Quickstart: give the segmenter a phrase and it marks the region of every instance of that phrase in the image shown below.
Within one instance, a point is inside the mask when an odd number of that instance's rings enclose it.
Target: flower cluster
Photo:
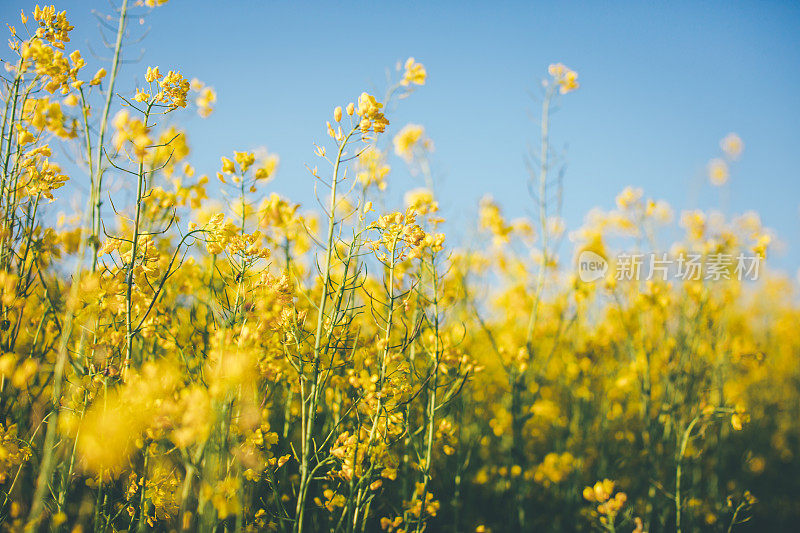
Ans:
[[[50,201],[54,200],[52,191],[61,187],[69,180],[68,176],[63,174],[60,166],[50,162],[49,157],[51,155],[49,146],[45,145],[28,153],[25,159],[23,159],[20,165],[25,171],[25,186],[29,195],[33,196],[41,194]]]
[[[427,75],[425,67],[421,64],[415,61],[414,57],[409,57],[404,64],[404,74],[401,83],[404,87],[412,84],[417,85],[424,85],[426,81]]]
[[[206,85],[195,77],[191,82],[190,86],[192,91],[196,92],[195,104],[199,115],[204,118],[207,118],[214,110],[213,105],[216,103],[217,95],[213,88]]]
[[[357,179],[365,188],[375,184],[380,191],[386,189],[386,176],[390,173],[391,167],[386,162],[385,154],[376,147],[371,147],[362,152],[359,156],[357,164]]]
[[[190,82],[183,78],[180,73],[170,70],[165,76],[161,74],[158,67],[148,67],[145,78],[149,85],[148,91],[138,90],[134,98],[135,101],[147,103],[152,105],[156,104],[160,104],[169,109],[174,109],[180,107],[186,107],[187,97],[190,87]],[[153,84],[155,83],[158,90],[153,96]]]
[[[150,134],[150,128],[146,126],[144,121],[136,117],[132,117],[127,110],[120,110],[113,119],[113,125],[115,129],[113,140],[115,150],[120,151],[129,143],[132,145],[133,152],[137,159],[143,159],[147,153],[147,148],[153,144]]]
[[[445,238],[445,234],[431,234],[422,229],[416,222],[417,211],[411,207],[404,212],[397,212],[379,217],[379,219],[370,226],[379,232],[380,237],[372,241],[370,245],[381,262],[392,263],[408,259],[420,258],[426,250],[435,253],[442,250]]]
[[[389,124],[389,122],[381,111],[383,104],[378,102],[375,97],[364,92],[358,97],[358,105],[355,112],[361,118],[359,126],[363,134],[371,130],[377,133],[382,133]]]
[[[740,156],[744,148],[744,144],[740,137],[734,133],[730,133],[720,141],[720,146],[723,152],[723,157],[714,158],[709,161],[707,170],[709,180],[713,186],[721,186],[727,183],[730,174],[729,163],[736,161]]]
[[[77,50],[66,56],[62,51],[64,47],[62,39],[66,37],[66,30],[61,25],[57,33],[53,30],[49,31],[42,28],[37,29],[36,35],[18,46],[21,60],[20,72],[32,71],[43,80],[43,86],[50,94],[58,90],[65,95],[69,93],[72,88],[81,84],[77,77],[79,70],[86,64]]]
[[[583,491],[583,497],[590,502],[598,503],[597,511],[600,515],[601,524],[613,526],[614,522],[627,501],[627,495],[623,492],[618,492],[614,493],[615,483],[607,479],[595,483],[594,487],[586,487]]]
[[[577,81],[578,75],[579,74],[560,63],[552,64],[548,67],[548,71],[557,85],[561,94],[565,94],[573,91],[580,87]]]
[[[429,152],[433,150],[433,142],[425,136],[425,130],[423,126],[414,124],[408,124],[401,129],[395,136],[393,140],[395,154],[401,157],[408,162],[412,160],[416,151],[421,150],[425,152]]]

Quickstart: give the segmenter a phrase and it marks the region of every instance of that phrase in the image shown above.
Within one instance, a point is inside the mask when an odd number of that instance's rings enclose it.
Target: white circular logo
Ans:
[[[605,258],[598,254],[588,250],[579,253],[577,266],[579,278],[584,282],[593,282],[605,277],[608,271],[609,265]]]

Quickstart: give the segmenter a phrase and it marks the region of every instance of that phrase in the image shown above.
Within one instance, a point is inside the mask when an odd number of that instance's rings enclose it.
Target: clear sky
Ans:
[[[152,12],[134,34],[150,29],[144,41],[130,45],[125,58],[140,61],[125,65],[119,87],[131,87],[148,65],[179,69],[188,78],[197,77],[215,88],[219,97],[215,113],[205,121],[187,112],[180,120],[189,127],[193,163],[202,174],[217,171],[222,154],[264,146],[282,157],[278,177],[268,187],[313,208],[312,180],[303,165],[316,163],[312,142],[325,140],[324,124],[335,107],[356,99],[361,90],[384,92],[386,69],[412,55],[428,68],[428,82],[390,115],[390,136],[407,122],[422,123],[435,144],[434,168],[440,178],[439,193],[454,236],[469,221],[481,196],[490,192],[511,218],[532,213],[523,156],[529,144],[538,142],[536,91],[549,63],[562,62],[579,73],[580,90],[564,97],[553,119],[553,143],[566,159],[564,215],[569,229],[576,229],[591,206],[612,207],[615,194],[628,184],[644,188],[647,196],[666,199],[677,209],[720,206],[719,192],[705,182],[707,160],[720,154],[719,140],[731,131],[743,138],[746,150],[732,169],[727,202],[729,213],[755,209],[785,244],[785,250],[774,255],[774,264],[794,273],[800,263],[800,2],[470,2],[323,2],[174,0]],[[94,68],[87,41],[97,43],[98,30],[90,9],[108,12],[107,1],[58,2],[76,28],[73,41]],[[390,194],[397,198],[414,183],[395,158]],[[20,8],[31,9],[31,2],[2,0],[1,20],[17,25]]]

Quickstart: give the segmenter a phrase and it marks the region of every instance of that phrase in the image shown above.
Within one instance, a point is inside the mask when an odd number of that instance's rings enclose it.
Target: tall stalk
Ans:
[[[123,378],[126,378],[131,363],[134,337],[136,333],[133,327],[132,304],[132,296],[134,281],[134,273],[140,235],[140,229],[141,219],[146,182],[146,172],[144,166],[144,157],[142,156],[138,164],[137,183],[136,210],[132,237],[131,242],[131,256],[128,264],[125,278],[126,288],[126,345],[125,358],[122,371]],[[149,117],[153,104],[149,103],[144,116],[144,127],[147,128]]]
[[[425,524],[426,502],[429,487],[433,445],[435,434],[435,422],[436,418],[438,381],[440,358],[440,333],[438,283],[438,275],[436,269],[436,255],[434,251],[431,257],[432,288],[433,294],[432,302],[433,308],[433,348],[431,354],[432,363],[431,377],[428,388],[428,394],[426,440],[423,474],[423,487],[420,502],[420,513],[415,529],[416,533],[421,533]]]
[[[334,242],[335,216],[337,201],[337,187],[340,180],[339,173],[345,149],[351,136],[359,129],[357,125],[345,136],[339,146],[333,169],[328,217],[328,228],[326,242],[324,266],[322,270],[323,278],[322,291],[318,306],[318,312],[312,360],[312,372],[308,397],[304,393],[305,381],[301,375],[301,400],[304,405],[302,415],[303,421],[300,464],[300,481],[298,493],[294,531],[298,533],[303,531],[305,515],[305,505],[311,472],[310,463],[312,455],[311,448],[316,417],[317,403],[319,396],[319,385],[322,339],[322,335],[328,296],[328,287],[331,280],[331,266]]]
[[[128,8],[128,0],[123,0],[120,11],[113,57],[104,107],[100,117],[100,126],[98,136],[98,148],[93,171],[91,157],[88,162],[91,175],[91,183],[90,200],[92,217],[91,224],[92,253],[91,268],[92,273],[96,270],[98,255],[101,218],[103,169],[102,164],[103,149],[110,111],[117,77],[125,25]]]

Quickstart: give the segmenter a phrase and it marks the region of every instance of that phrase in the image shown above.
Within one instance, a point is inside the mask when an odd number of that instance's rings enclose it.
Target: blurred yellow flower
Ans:
[[[729,133],[720,141],[720,145],[724,153],[730,158],[734,160],[740,156],[744,148],[744,144],[741,138],[735,133]]]
[[[407,86],[411,84],[420,85],[424,85],[426,80],[427,74],[425,68],[422,64],[416,62],[413,57],[409,57],[406,61],[404,67],[404,74],[401,83],[403,86]]]
[[[548,71],[559,88],[560,93],[563,94],[573,91],[580,87],[578,81],[577,83],[578,74],[561,63],[548,65]]]
[[[395,136],[393,140],[395,154],[410,162],[413,159],[415,148],[419,148],[427,151],[431,151],[433,146],[432,142],[425,137],[425,131],[423,126],[415,124],[408,124],[401,129]]]
[[[728,181],[729,173],[727,164],[724,160],[717,158],[710,161],[708,165],[708,174],[710,182],[714,185],[719,186],[723,185]]]

